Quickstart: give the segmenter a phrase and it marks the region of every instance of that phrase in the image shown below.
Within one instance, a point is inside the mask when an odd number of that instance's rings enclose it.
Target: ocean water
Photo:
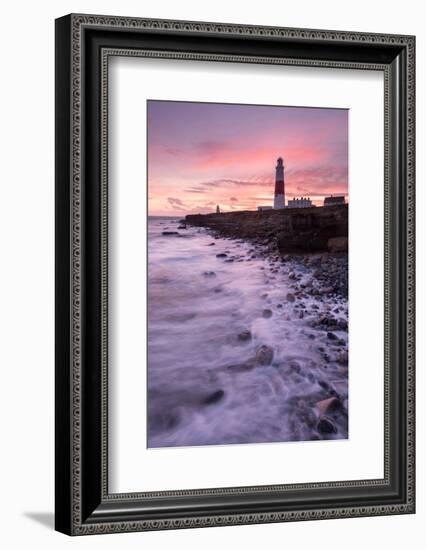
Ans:
[[[300,284],[312,277],[311,269],[298,263],[268,258],[261,249],[242,241],[213,237],[206,229],[190,227],[179,229],[178,219],[150,218],[148,225],[148,447],[156,447],[278,442],[319,439],[347,438],[347,366],[340,360],[347,347],[347,331],[335,332],[339,345],[329,339],[326,332],[312,328],[312,320],[333,308],[340,313],[335,316],[347,320],[347,301],[343,298],[306,297],[289,300],[286,295],[294,291],[294,282],[289,279],[290,271],[297,272],[301,276]],[[319,429],[321,409],[316,403],[337,395],[341,404],[338,410],[327,413],[334,429]],[[178,232],[178,235],[163,235],[164,231]]]

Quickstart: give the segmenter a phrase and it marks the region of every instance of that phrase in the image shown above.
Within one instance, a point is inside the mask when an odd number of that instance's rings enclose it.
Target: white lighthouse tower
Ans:
[[[285,208],[285,194],[284,171],[284,167],[283,160],[280,156],[277,160],[276,171],[275,193],[274,198],[274,209],[280,209]]]

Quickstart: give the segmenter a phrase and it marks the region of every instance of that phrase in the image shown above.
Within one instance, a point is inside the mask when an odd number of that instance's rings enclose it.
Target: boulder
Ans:
[[[203,399],[202,404],[207,405],[213,404],[216,403],[224,398],[225,394],[224,390],[220,389],[212,393],[205,398]]]
[[[246,342],[246,341],[250,341],[252,337],[250,330],[246,329],[244,330],[238,334],[238,340]]]
[[[317,427],[318,431],[323,434],[328,434],[337,433],[337,429],[336,427],[330,418],[329,418],[325,416],[321,418],[320,418],[318,422]]]
[[[325,399],[316,403],[316,407],[318,410],[321,417],[325,415],[330,412],[334,412],[341,409],[342,405],[341,400],[334,396],[327,399]]]
[[[265,345],[261,345],[257,350],[255,360],[256,358],[256,364],[259,365],[263,366],[267,366],[271,364],[273,359],[274,353],[273,349],[269,346]]]

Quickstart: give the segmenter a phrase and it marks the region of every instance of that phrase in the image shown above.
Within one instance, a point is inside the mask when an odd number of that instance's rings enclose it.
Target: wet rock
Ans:
[[[271,364],[273,359],[274,353],[273,349],[269,346],[265,345],[261,345],[257,350],[255,360],[256,358],[256,364],[259,365],[263,366],[267,366]]]
[[[323,390],[331,397],[339,397],[339,395],[336,390],[335,388],[325,381],[320,379],[319,381],[318,379],[318,383]],[[347,382],[346,385],[347,387]]]
[[[334,292],[334,287],[330,286],[323,288],[321,291],[322,294],[330,294]]]
[[[216,273],[213,271],[207,271],[203,272],[203,275],[207,277],[212,277],[216,276]]]
[[[301,367],[299,363],[297,361],[293,360],[291,362],[290,360],[289,366],[291,370],[292,371],[299,374],[301,371]]]
[[[208,245],[209,246],[214,246],[217,244],[213,242]]]
[[[330,340],[338,340],[338,338],[335,334],[331,332],[327,332],[327,338]]]
[[[167,411],[161,410],[151,410],[148,416],[148,429],[150,434],[154,434],[163,432],[171,430],[175,428],[180,423],[181,419],[180,415],[178,410],[171,410]]]
[[[182,224],[178,226],[178,229],[186,230],[187,228],[186,224]]]
[[[252,339],[252,335],[250,331],[251,330],[245,329],[247,330],[244,330],[238,334],[238,340],[245,342],[249,341]]]
[[[262,313],[262,315],[264,318],[268,318],[272,317],[272,313],[273,314],[271,310],[269,309],[264,309]]]
[[[299,313],[299,318],[302,319],[304,318],[304,313],[305,312],[301,311]]]
[[[213,404],[218,402],[224,398],[225,394],[224,390],[220,389],[216,391],[207,396],[202,402],[202,404],[208,405]]]
[[[162,234],[164,236],[169,236],[178,235],[180,234],[176,231],[163,231]]]
[[[294,302],[295,300],[295,295],[292,293],[287,293],[287,297],[286,295],[287,301],[291,302]]]
[[[338,363],[342,365],[347,365],[348,363],[348,352],[343,350],[341,350],[338,355],[337,360]]]
[[[324,416],[318,421],[317,428],[320,433],[324,434],[328,434],[337,433],[337,429],[332,420],[327,417]]]
[[[341,400],[334,396],[327,399],[320,401],[316,403],[316,407],[318,410],[321,417],[322,417],[328,413],[337,411],[341,409],[342,405]]]
[[[348,328],[348,322],[344,319],[338,319],[337,321],[337,325],[340,330],[342,330],[346,331]]]
[[[227,254],[225,253],[220,253],[215,255],[217,256],[215,257],[220,258],[226,258],[227,256]]]

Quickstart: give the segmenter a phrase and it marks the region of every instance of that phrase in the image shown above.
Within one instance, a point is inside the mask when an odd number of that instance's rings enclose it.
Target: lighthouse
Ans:
[[[285,196],[284,173],[284,167],[283,160],[280,156],[277,160],[276,171],[275,189],[274,202],[274,209],[281,209],[285,207]]]

